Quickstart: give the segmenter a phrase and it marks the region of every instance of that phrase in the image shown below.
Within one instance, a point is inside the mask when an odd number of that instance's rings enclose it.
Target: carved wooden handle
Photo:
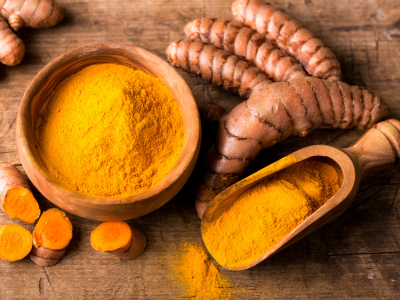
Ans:
[[[362,178],[368,174],[381,171],[399,164],[400,152],[400,121],[394,119],[390,119],[376,124],[357,140],[353,145],[348,148],[344,149],[353,159],[358,172]]]

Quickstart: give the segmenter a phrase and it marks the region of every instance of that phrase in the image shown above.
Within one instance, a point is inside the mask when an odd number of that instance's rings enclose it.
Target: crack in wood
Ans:
[[[392,199],[390,207],[386,215],[386,219],[388,219],[393,208],[395,203],[395,199],[396,200],[399,189],[400,186],[398,184],[396,190],[396,191]]]
[[[400,251],[389,251],[387,252],[375,252],[367,253],[369,252],[361,253],[353,253],[335,254],[327,254],[325,255],[329,257],[344,256],[349,256],[366,255],[376,255],[393,254],[400,254]]]
[[[42,267],[42,269],[46,278],[47,282],[48,282],[52,293],[55,295],[55,293],[52,286],[50,279],[45,267]],[[40,287],[40,293],[42,289],[43,291],[43,288],[44,282],[41,289]],[[44,276],[41,276],[41,280],[43,277]]]
[[[42,275],[39,279],[38,286],[40,296],[41,294],[42,296],[42,291],[43,287],[42,289],[43,282],[42,284],[43,277]]]
[[[16,121],[16,116],[15,116],[12,121],[5,133],[0,137],[0,139],[4,138],[12,128],[14,124]]]

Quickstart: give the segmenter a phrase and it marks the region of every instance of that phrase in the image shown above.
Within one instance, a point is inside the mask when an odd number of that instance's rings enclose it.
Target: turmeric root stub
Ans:
[[[107,252],[117,258],[122,260],[133,259],[139,256],[145,249],[147,242],[146,235],[131,225],[121,221],[110,221],[100,224],[91,234],[91,239],[90,239],[92,247],[97,250],[103,252]]]
[[[112,64],[102,64],[89,66],[65,80],[42,106],[35,128],[36,149],[44,166],[53,178],[70,188],[82,193],[102,197],[129,196],[144,192],[159,182],[172,170],[179,158],[184,143],[184,129],[181,111],[172,94],[160,80],[140,71],[125,66]]]
[[[29,257],[37,264],[44,266],[52,266],[59,262],[62,258],[68,245],[72,238],[72,224],[65,214],[65,213],[55,208],[44,211],[35,227],[33,234],[33,246]]]
[[[333,166],[319,161],[306,160],[293,165],[257,184],[242,193],[236,201],[229,207],[215,215],[215,219],[208,221],[202,233],[205,244],[212,255],[220,265],[234,268],[246,266],[250,264],[273,247],[321,206],[339,190],[339,177]],[[292,163],[293,158],[289,156],[270,166],[273,170],[276,165],[283,166],[288,162]]]

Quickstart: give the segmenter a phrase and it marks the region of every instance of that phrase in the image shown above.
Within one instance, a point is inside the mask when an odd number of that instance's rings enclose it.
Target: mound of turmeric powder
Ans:
[[[172,169],[178,160],[183,146],[184,138],[184,130],[182,114],[172,94],[160,80],[140,71],[125,66],[112,64],[100,64],[89,66],[65,80],[46,101],[42,107],[35,129],[36,148],[44,166],[55,179],[72,189],[86,194],[105,197],[133,195],[147,190],[163,179]]]

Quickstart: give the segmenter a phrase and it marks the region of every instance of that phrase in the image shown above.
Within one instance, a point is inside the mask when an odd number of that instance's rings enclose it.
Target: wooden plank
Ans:
[[[361,185],[359,193],[352,207],[340,218],[252,269],[240,272],[220,270],[231,284],[234,299],[399,299],[400,265],[400,196],[398,192],[400,184],[399,168],[366,178]],[[149,215],[130,221],[148,236],[148,245],[143,255],[134,261],[120,262],[91,248],[89,241],[90,233],[99,223],[68,214],[74,226],[74,237],[63,260],[56,266],[45,268],[35,265],[29,258],[13,263],[1,261],[0,290],[1,299],[174,299],[186,297],[172,276],[171,265],[176,246],[185,241],[201,242],[199,224],[193,204],[194,175],[183,190],[165,206]],[[45,30],[22,29],[18,34],[26,43],[27,53],[22,64],[13,68],[0,65],[0,161],[20,165],[15,143],[15,120],[20,100],[31,79],[51,60],[67,51],[87,44],[103,42],[120,42],[145,48],[166,59],[164,50],[170,42],[183,37],[183,27],[187,21],[200,17],[231,18],[230,9],[231,1],[194,0],[190,1],[175,0],[117,1],[60,0],[59,4],[66,9],[66,16],[59,26]],[[351,1],[307,0],[302,1],[274,0],[271,2],[308,26],[335,52],[341,63],[347,82],[360,85],[383,97],[390,107],[390,117],[400,118],[400,2],[388,0]],[[319,143],[345,147],[362,134],[362,131],[318,130],[307,138],[292,138],[262,152],[245,174],[250,174],[283,156],[303,147]],[[230,110],[243,100],[239,97],[211,86],[198,78],[194,78],[180,71],[190,87],[199,105],[212,100]],[[53,206],[45,199],[34,189],[43,210]],[[21,223],[8,218],[4,213],[0,213],[0,224]],[[24,225],[31,231],[34,225]]]

